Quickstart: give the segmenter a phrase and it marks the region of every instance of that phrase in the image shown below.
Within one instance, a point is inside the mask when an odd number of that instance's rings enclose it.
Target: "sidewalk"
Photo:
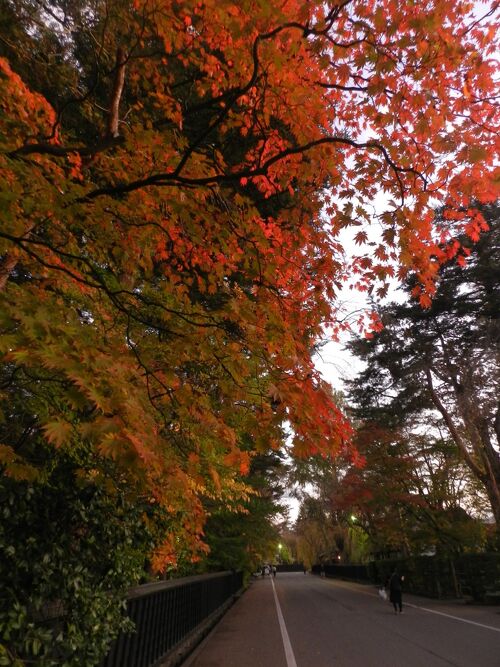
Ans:
[[[239,600],[235,603],[212,631],[183,664],[182,667],[243,667],[286,667],[285,657],[272,589],[267,578],[253,580],[249,588]]]

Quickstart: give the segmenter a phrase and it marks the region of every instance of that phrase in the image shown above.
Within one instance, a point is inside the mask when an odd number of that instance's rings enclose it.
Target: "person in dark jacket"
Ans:
[[[392,574],[389,581],[390,601],[393,604],[395,613],[402,613],[403,610],[402,605],[402,583],[404,580],[404,576],[400,576],[396,568]]]

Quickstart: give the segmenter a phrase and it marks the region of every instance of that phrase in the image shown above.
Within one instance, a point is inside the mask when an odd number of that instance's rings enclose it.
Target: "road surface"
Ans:
[[[275,579],[268,577],[256,580],[185,663],[184,667],[500,667],[500,607],[475,607],[403,595],[404,613],[395,615],[390,603],[381,601],[375,587],[296,573],[279,573]]]

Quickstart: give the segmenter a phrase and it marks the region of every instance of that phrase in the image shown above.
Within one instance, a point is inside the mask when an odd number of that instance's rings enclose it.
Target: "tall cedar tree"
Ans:
[[[101,458],[112,458],[131,489],[166,508],[175,526],[154,555],[155,568],[175,563],[180,549],[194,552],[201,547],[205,500],[215,498],[234,508],[246,491],[243,480],[253,454],[283,446],[281,422],[291,423],[294,455],[333,454],[345,447],[351,431],[313,367],[311,352],[325,324],[336,324],[336,293],[350,275],[361,289],[383,288],[397,261],[399,277],[414,269],[418,296],[427,303],[440,265],[460,254],[459,232],[476,238],[486,225],[473,200],[491,201],[496,197],[498,108],[495,87],[495,2],[479,16],[472,3],[461,0],[397,3],[392,0],[301,1],[152,0],[1,1],[0,84],[0,167],[2,172],[0,250],[1,348],[11,388],[20,376],[33,379],[26,391],[36,392],[43,404],[31,428],[55,447],[69,451],[81,442],[96,458],[78,474],[93,480],[102,474]],[[0,453],[7,476],[37,478],[37,460],[17,441],[5,441]],[[354,225],[361,251],[348,271],[344,266],[338,232]],[[44,386],[56,384],[67,389],[54,401],[44,397]],[[382,234],[373,243],[364,227],[375,221]],[[372,203],[379,192],[386,203],[375,216]],[[438,221],[432,213],[437,200],[446,210]]]

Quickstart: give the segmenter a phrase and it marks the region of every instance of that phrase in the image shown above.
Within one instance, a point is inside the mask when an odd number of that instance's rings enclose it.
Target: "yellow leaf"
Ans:
[[[43,428],[46,437],[48,441],[58,447],[62,446],[69,438],[72,427],[70,423],[61,421],[55,421],[46,424]]]

